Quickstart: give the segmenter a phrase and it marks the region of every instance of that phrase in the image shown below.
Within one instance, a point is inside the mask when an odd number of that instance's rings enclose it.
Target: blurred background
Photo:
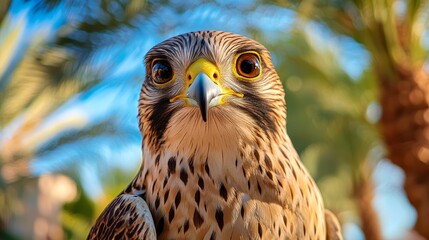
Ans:
[[[144,78],[143,56],[152,46],[172,36],[191,31],[209,29],[235,32],[258,40],[268,48],[285,87],[288,110],[288,131],[303,161],[321,189],[326,205],[338,215],[343,227],[344,239],[429,239],[429,66],[428,61],[429,35],[426,31],[429,18],[428,0],[396,0],[320,0],[269,1],[259,0],[240,1],[232,0],[207,1],[81,0],[2,0],[0,4],[0,239],[84,239],[96,218],[108,203],[132,180],[138,169],[141,158],[141,139],[137,122],[137,105],[139,90]]]

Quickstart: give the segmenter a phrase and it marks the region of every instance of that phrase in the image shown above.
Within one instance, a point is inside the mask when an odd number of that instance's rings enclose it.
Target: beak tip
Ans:
[[[204,122],[207,122],[208,109],[206,109],[205,105],[204,107],[200,107],[200,110],[202,118]]]

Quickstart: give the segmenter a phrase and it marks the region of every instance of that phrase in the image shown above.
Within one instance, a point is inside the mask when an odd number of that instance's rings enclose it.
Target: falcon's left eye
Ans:
[[[173,77],[173,71],[171,66],[167,61],[163,60],[154,60],[152,64],[152,77],[155,83],[159,84],[163,84],[169,82]]]
[[[235,65],[235,72],[237,76],[248,80],[252,80],[255,79],[260,76],[261,72],[261,67],[260,58],[258,53],[253,51],[248,51],[250,52],[245,52],[240,54],[236,56]]]

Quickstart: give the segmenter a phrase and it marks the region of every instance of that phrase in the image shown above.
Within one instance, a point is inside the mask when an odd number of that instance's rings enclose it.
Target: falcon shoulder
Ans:
[[[325,210],[325,214],[326,230],[327,235],[326,238],[328,240],[342,240],[341,229],[339,222],[337,218],[331,211],[327,210]]]
[[[92,228],[87,238],[88,239],[135,239],[156,240],[156,231],[152,216],[148,206],[144,199],[137,195],[125,194],[121,194],[112,201],[101,214]]]

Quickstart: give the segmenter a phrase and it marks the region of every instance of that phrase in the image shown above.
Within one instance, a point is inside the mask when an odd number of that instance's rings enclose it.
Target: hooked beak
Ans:
[[[185,100],[186,106],[194,106],[199,107],[204,122],[207,122],[208,112],[211,107],[222,105],[228,102],[228,98],[232,96],[242,98],[244,94],[238,93],[227,87],[222,85],[220,81],[220,73],[216,65],[204,58],[200,58],[190,65],[186,72],[185,87],[182,93],[170,99],[170,103],[176,100],[181,99]]]
[[[207,121],[208,111],[209,108],[218,104],[210,102],[217,96],[221,95],[222,91],[220,87],[211,80],[209,76],[206,73],[202,72],[195,77],[193,82],[186,93],[186,97],[194,100],[198,106],[201,112],[203,121],[205,122]]]

